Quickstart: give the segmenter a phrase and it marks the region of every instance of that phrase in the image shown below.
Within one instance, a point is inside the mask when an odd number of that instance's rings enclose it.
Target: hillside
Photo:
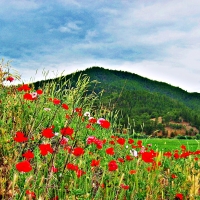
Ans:
[[[121,111],[118,123],[126,127],[129,125],[129,128],[137,132],[143,132],[150,135],[158,129],[163,132],[163,135],[167,136],[166,130],[170,122],[173,121],[177,123],[184,122],[188,123],[190,126],[194,127],[191,135],[197,134],[200,127],[200,93],[189,93],[178,87],[175,87],[166,83],[151,80],[132,73],[121,71],[109,70],[99,67],[93,67],[82,71],[59,78],[55,79],[57,82],[61,81],[61,82],[73,77],[74,85],[80,74],[87,74],[90,78],[91,82],[95,80],[100,83],[96,85],[94,91],[98,93],[102,90],[104,90],[102,101],[107,108],[111,107]],[[36,88],[42,86],[46,81],[42,81],[34,83]],[[160,116],[163,118],[162,123],[159,123],[158,120],[152,121],[151,118],[157,118]],[[89,91],[92,91],[96,82],[90,85]],[[144,122],[144,127],[142,126]],[[53,80],[46,80],[51,81]]]

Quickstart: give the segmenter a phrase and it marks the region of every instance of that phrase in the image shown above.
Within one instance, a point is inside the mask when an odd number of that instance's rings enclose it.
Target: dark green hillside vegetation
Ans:
[[[137,132],[141,132],[150,135],[156,131],[162,131],[163,136],[167,136],[165,129],[171,121],[179,123],[184,121],[189,122],[191,126],[196,127],[199,131],[200,127],[200,93],[189,93],[181,89],[162,82],[155,81],[130,73],[121,71],[109,70],[99,67],[94,67],[86,69],[85,71],[77,72],[73,74],[65,76],[52,80],[41,81],[34,84],[37,89],[47,82],[51,82],[56,80],[57,85],[54,86],[58,88],[63,82],[71,78],[73,80],[71,85],[75,84],[80,74],[87,74],[92,82],[88,91],[88,93],[94,92],[99,94],[103,89],[102,101],[104,106],[108,109],[114,108],[120,111],[118,121],[120,130],[121,129],[127,126],[130,133]],[[162,118],[162,123],[159,123],[157,119],[160,115]],[[198,133],[194,132],[190,134],[194,136]],[[154,122],[149,119],[155,118]]]

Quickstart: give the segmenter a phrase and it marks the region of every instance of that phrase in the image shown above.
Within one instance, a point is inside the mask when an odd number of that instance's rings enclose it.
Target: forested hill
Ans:
[[[92,67],[82,71],[76,72],[73,76],[74,83],[76,81],[80,74],[86,74],[90,77],[90,81],[97,80],[99,83],[96,88],[96,93],[104,89],[103,102],[106,104],[111,103],[115,104],[116,109],[122,110],[123,118],[121,122],[127,124],[128,122],[128,118],[133,119],[134,117],[135,129],[137,130],[141,129],[141,125],[144,121],[145,123],[144,131],[149,134],[158,127],[155,125],[153,126],[150,119],[152,118],[156,118],[160,116],[163,118],[163,126],[166,126],[171,121],[179,122],[183,120],[189,122],[193,126],[200,130],[200,93],[189,93],[178,87],[175,87],[166,83],[151,80],[132,73],[122,71],[110,70],[99,67]],[[42,85],[44,81],[34,83],[36,88]],[[71,75],[66,75],[65,80],[72,77],[72,73]],[[53,80],[58,82],[59,78]]]

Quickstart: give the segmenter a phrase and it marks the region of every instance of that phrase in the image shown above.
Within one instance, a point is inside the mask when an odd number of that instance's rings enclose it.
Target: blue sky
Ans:
[[[24,82],[32,80],[36,81],[43,78],[42,71],[49,70],[49,77],[53,77],[63,72],[67,74],[93,66],[100,66],[106,68],[132,72],[151,79],[169,83],[169,84],[180,87],[189,92],[200,92],[200,61],[199,57],[200,53],[200,0],[194,0],[106,0],[99,0],[97,1],[87,0],[0,0],[0,58],[4,58],[5,61],[12,60],[12,67],[18,70],[21,75]]]

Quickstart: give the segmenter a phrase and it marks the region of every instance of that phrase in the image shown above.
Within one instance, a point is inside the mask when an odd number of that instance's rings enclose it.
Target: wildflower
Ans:
[[[183,200],[183,194],[179,193],[177,193],[175,197],[177,200]]]
[[[111,147],[106,149],[106,154],[110,155],[114,155],[115,154],[114,149],[115,148]]]
[[[117,143],[123,146],[125,143],[125,139],[123,138],[119,138],[118,140],[117,138]]]
[[[25,93],[23,96],[24,99],[27,100],[35,100],[37,98],[33,98],[32,94],[29,93]]]
[[[181,145],[182,152],[183,151],[185,151],[186,150],[186,146],[185,145]]]
[[[129,185],[127,185],[121,184],[120,187],[125,190],[128,190],[129,189]]]
[[[89,117],[89,123],[95,124],[96,122],[97,124],[97,119],[96,119],[93,117]]]
[[[170,152],[165,152],[163,155],[169,158],[170,157],[172,156],[172,153]]]
[[[30,196],[32,198],[30,199],[35,198],[36,198],[36,197],[35,193],[29,190],[26,190],[26,194]]]
[[[69,135],[71,137],[74,132],[73,128],[67,127],[66,128],[62,128],[60,131],[63,136]]]
[[[56,105],[60,104],[60,100],[56,98],[54,98],[53,101],[54,104]]]
[[[110,143],[108,144],[115,145],[115,141],[112,140],[108,142]]]
[[[33,100],[37,98],[38,95],[37,92],[33,92],[31,93],[30,93],[32,97]]]
[[[131,170],[130,169],[129,174],[133,175],[131,174],[136,174],[137,172],[137,170]]]
[[[20,172],[28,172],[32,170],[32,168],[30,164],[27,160],[20,162],[17,164],[16,165],[16,169]]]
[[[29,150],[23,154],[21,155],[24,157],[29,160],[30,159],[34,158],[34,153],[33,153]]]
[[[110,126],[110,122],[109,122],[103,118],[101,118],[97,120],[97,123],[100,124],[101,127],[108,129]]]
[[[92,160],[90,165],[93,167],[99,166],[100,162],[100,160]]]
[[[50,200],[59,200],[58,196],[56,196],[52,199]]]
[[[66,167],[68,170],[77,171],[78,170],[78,166],[71,163],[68,163],[66,166]]]
[[[13,139],[17,142],[24,142],[28,140],[28,138],[24,136],[25,135],[21,132],[16,132],[16,137]]]
[[[51,169],[52,172],[54,173],[58,172],[58,168],[57,168],[54,166],[52,166]]]
[[[139,139],[137,143],[138,147],[140,147],[141,149],[142,145],[142,141],[140,140]]]
[[[65,118],[68,119],[70,119],[71,118],[69,114],[66,114]]]
[[[57,136],[60,134],[57,132],[55,132],[54,135]]]
[[[126,155],[126,160],[130,161],[134,159],[129,155]]]
[[[53,130],[51,128],[47,128],[42,131],[42,136],[43,136],[47,138],[51,138],[55,136],[53,133]]]
[[[138,156],[138,152],[136,150],[132,149],[131,151],[130,149],[130,154],[135,157],[136,157]]]
[[[50,144],[40,144],[39,147],[41,155],[44,156],[48,154],[49,153],[53,154],[51,153],[53,153],[53,149],[51,148]]]
[[[145,152],[143,153],[142,154],[142,160],[145,162],[149,163],[155,161],[153,160],[154,156],[152,152]]]
[[[123,158],[118,158],[118,161],[122,163],[124,163],[125,162]]]
[[[130,139],[129,137],[128,142],[130,144],[134,143],[134,141],[131,137]]]
[[[64,145],[68,143],[69,139],[65,137],[62,137],[61,142],[60,140],[60,145]]]
[[[145,151],[145,147],[143,145],[140,150],[140,153],[144,153]]]
[[[62,104],[62,108],[66,110],[70,109],[69,108],[67,104]]]
[[[6,79],[6,80],[11,82],[15,80],[14,79],[12,76],[8,76]]]
[[[74,111],[78,113],[81,113],[82,112],[82,108],[77,108],[79,107],[75,108],[75,110]]]
[[[76,172],[77,177],[79,178],[83,175],[87,173],[82,170],[80,169],[79,168]]]
[[[172,174],[171,177],[173,179],[177,178],[178,177],[174,174]]]
[[[23,91],[24,89],[25,92],[30,90],[32,88],[29,88],[28,84],[25,84],[17,88],[19,92],[20,91]]]
[[[97,138],[94,136],[89,136],[86,140],[86,142],[88,145],[94,143],[95,142]]]
[[[80,147],[77,147],[73,149],[72,154],[76,156],[80,156],[84,154],[84,149]]]
[[[90,112],[85,112],[84,115],[85,117],[89,117],[90,119]]]
[[[95,129],[91,124],[87,124],[86,127],[88,129],[95,130]]]
[[[111,160],[108,164],[108,167],[109,171],[116,171],[118,168],[118,166],[115,160]]]
[[[44,92],[40,89],[35,92],[39,95],[40,95]]]

